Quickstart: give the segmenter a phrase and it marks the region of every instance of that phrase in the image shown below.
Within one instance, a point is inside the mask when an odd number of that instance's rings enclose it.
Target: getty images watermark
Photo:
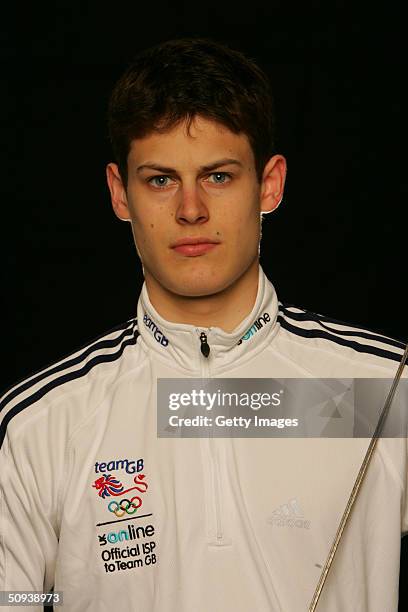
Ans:
[[[157,379],[157,437],[366,437],[372,436],[392,382],[392,379],[266,379],[262,378],[240,379],[233,378],[191,379]],[[400,384],[381,437],[405,437],[407,433],[408,391],[408,380],[402,380]]]

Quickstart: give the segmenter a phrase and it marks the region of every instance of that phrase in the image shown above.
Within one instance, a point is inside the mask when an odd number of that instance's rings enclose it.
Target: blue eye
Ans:
[[[157,175],[147,179],[148,183],[159,189],[169,186],[169,182],[168,181],[172,179],[167,175]],[[231,178],[231,174],[226,172],[214,172],[209,175],[211,177],[217,177],[217,180],[211,182],[217,185],[221,185],[225,183],[230,182]],[[219,178],[222,180],[218,180]]]
[[[229,173],[223,172],[215,172],[210,175],[211,176],[220,177],[224,179],[224,180],[220,181],[215,181],[215,184],[222,184],[229,181],[225,181],[225,179],[227,176],[230,180],[231,176]]]
[[[167,179],[171,178],[165,175],[156,175],[158,176],[151,177],[148,181],[148,183],[150,183],[159,188],[164,187],[165,187],[169,184],[161,182],[157,184],[152,183],[153,181],[165,179]]]

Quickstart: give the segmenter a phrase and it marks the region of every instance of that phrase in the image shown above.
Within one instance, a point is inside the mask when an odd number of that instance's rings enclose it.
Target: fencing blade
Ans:
[[[401,378],[404,366],[408,358],[408,343],[403,355],[386,400],[375,429],[350,495],[336,534],[331,547],[325,564],[323,568],[311,602],[309,607],[308,612],[314,612],[318,603],[323,588],[333,561],[341,538],[348,520],[352,508],[359,492],[372,456],[378,439],[380,437],[382,429],[391,405],[399,382]]]

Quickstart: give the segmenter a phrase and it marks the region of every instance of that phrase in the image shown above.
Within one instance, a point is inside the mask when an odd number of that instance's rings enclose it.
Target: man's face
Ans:
[[[147,285],[157,284],[175,294],[185,296],[205,296],[220,292],[236,281],[258,257],[260,234],[260,186],[257,181],[254,156],[247,137],[242,134],[236,135],[223,125],[195,116],[188,136],[184,122],[165,134],[156,133],[133,141],[128,157],[128,185],[123,197],[126,203],[138,252],[142,262]],[[175,244],[184,240],[193,242],[197,239],[204,239],[212,244],[176,248]]]

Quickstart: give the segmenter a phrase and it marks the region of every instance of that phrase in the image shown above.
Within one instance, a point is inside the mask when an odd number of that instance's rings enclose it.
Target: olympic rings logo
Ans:
[[[114,513],[116,517],[121,517],[125,514],[134,514],[138,508],[142,505],[142,499],[138,496],[134,496],[129,500],[125,498],[121,500],[119,504],[115,501],[111,501],[108,505],[109,511]],[[133,500],[137,500],[136,504]],[[133,507],[133,510],[128,509]]]

